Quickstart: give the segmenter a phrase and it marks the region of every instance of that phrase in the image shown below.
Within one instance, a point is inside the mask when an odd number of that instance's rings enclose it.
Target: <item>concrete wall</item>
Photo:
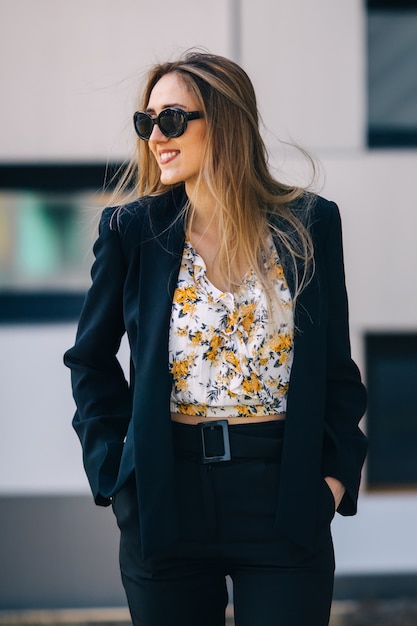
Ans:
[[[364,145],[366,114],[365,89],[365,14],[362,0],[258,0],[255,5],[249,0],[176,0],[174,5],[163,0],[156,5],[140,0],[2,0],[0,7],[0,68],[2,87],[0,138],[0,161],[66,161],[119,160],[129,156],[134,138],[130,127],[140,76],[151,62],[165,59],[194,44],[238,59],[253,78],[267,130],[265,134],[275,166],[284,178],[308,180],[308,168],[292,151],[280,144],[277,137],[298,142],[319,158],[322,174],[317,188],[340,205],[343,220],[347,277],[350,299],[353,354],[364,371],[363,336],[369,330],[417,330],[417,293],[415,288],[417,214],[413,180],[417,169],[417,151],[368,152]],[[69,535],[68,554],[73,550],[75,535],[66,532],[82,509],[88,533],[96,523],[98,535],[105,539],[97,554],[106,546],[108,567],[97,561],[96,574],[102,577],[102,599],[92,593],[90,603],[101,602],[114,583],[117,567],[114,561],[117,537],[111,531],[110,511],[95,513],[87,507],[88,487],[82,470],[79,446],[69,424],[73,409],[68,374],[61,365],[61,354],[73,341],[75,325],[0,328],[0,505],[5,511],[13,497],[26,504],[20,509],[15,499],[14,514],[32,530],[31,508],[59,517],[63,540]],[[339,575],[417,571],[417,558],[410,548],[415,536],[413,520],[417,519],[417,493],[367,493],[365,481],[357,518],[334,520],[334,531]],[[39,549],[47,550],[50,543],[49,525],[37,515]],[[88,554],[72,554],[69,561],[86,583]],[[4,598],[0,590],[0,608],[12,607],[17,601],[10,587]],[[7,534],[0,535],[0,542],[15,542],[13,520],[8,519]],[[46,583],[37,593],[38,603],[52,602]],[[89,600],[69,591],[65,601],[81,604]],[[27,593],[18,596],[30,606],[29,579],[25,577]],[[6,579],[11,566],[2,562],[0,578]],[[60,576],[56,560],[51,559],[51,576]],[[45,498],[56,498],[56,509],[47,504]],[[62,517],[62,497],[69,499]],[[16,548],[14,561],[21,564]],[[64,574],[60,586],[67,588]]]

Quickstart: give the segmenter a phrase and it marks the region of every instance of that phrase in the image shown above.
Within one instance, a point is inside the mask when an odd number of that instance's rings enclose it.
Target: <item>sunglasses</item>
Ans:
[[[187,127],[188,121],[199,119],[203,116],[200,111],[186,112],[178,108],[167,108],[162,110],[157,117],[151,117],[148,113],[140,111],[135,112],[133,118],[135,131],[142,140],[148,141],[152,133],[155,124],[159,127],[160,131],[167,137],[174,138],[181,136],[185,131]]]

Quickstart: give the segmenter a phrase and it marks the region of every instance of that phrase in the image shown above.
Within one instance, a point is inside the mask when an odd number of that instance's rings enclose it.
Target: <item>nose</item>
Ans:
[[[154,124],[151,134],[149,138],[149,141],[156,142],[167,141],[169,138],[164,135],[157,124]]]

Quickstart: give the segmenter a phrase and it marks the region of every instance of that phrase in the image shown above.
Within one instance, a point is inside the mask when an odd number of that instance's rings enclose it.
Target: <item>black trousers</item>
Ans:
[[[321,522],[315,549],[307,550],[279,535],[273,525],[279,486],[280,464],[278,449],[284,433],[284,422],[270,422],[256,425],[237,425],[229,427],[232,459],[227,461],[201,463],[200,427],[173,424],[176,451],[177,493],[181,530],[180,541],[164,553],[146,560],[140,557],[140,533],[135,481],[133,476],[113,500],[113,507],[121,533],[120,546],[120,569],[134,626],[224,626],[228,599],[225,578],[228,574],[233,582],[233,601],[236,626],[328,626],[334,579],[334,557],[330,526],[334,513],[334,498],[324,479],[318,503]],[[208,438],[207,456],[215,455],[216,441]]]

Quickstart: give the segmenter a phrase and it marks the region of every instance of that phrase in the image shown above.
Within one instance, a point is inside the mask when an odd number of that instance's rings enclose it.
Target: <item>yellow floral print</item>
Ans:
[[[262,386],[260,381],[258,377],[253,373],[252,372],[249,379],[245,379],[242,384],[242,387],[245,393],[252,393],[260,390]]]
[[[196,304],[191,302],[186,301],[183,305],[182,312],[183,315],[187,315],[187,314],[193,317],[196,309]]]
[[[211,361],[215,361],[218,351],[218,350],[222,343],[222,340],[220,336],[216,335],[214,335],[210,341],[209,346],[210,346],[206,353],[205,354],[205,358]]]
[[[186,391],[188,388],[188,383],[186,378],[176,378],[176,387],[177,391]]]
[[[276,333],[271,339],[269,343],[270,349],[274,352],[280,353],[284,351],[288,351],[291,346],[292,339],[290,335],[284,334]]]
[[[242,320],[241,323],[245,331],[249,333],[252,326],[254,322],[256,306],[256,303],[254,303],[245,305],[241,308],[239,312],[239,316]]]
[[[229,350],[225,352],[225,360],[232,365],[237,368],[239,367],[239,360],[237,356],[233,351]]]
[[[237,405],[233,408],[235,408],[237,417],[238,416],[248,416],[250,415],[249,406],[247,405]]]
[[[270,276],[276,280],[284,280],[284,273],[282,265],[278,263],[279,264],[273,264],[269,266],[269,270]]]
[[[177,404],[177,407],[176,412],[181,413],[179,414],[194,415],[199,415],[198,408],[198,406],[194,404]]]
[[[190,335],[190,340],[192,344],[200,344],[202,340],[202,332],[200,331],[198,331]]]
[[[284,384],[282,384],[280,385],[277,392],[279,396],[286,396],[288,392],[289,383],[288,382]]]
[[[174,295],[174,301],[181,304],[187,302],[194,302],[197,300],[196,285],[192,286],[189,286],[185,288],[177,288]]]
[[[228,329],[234,329],[232,328],[236,325],[238,318],[238,311],[236,310],[229,314],[227,320],[227,325]]]
[[[206,416],[242,416],[249,417],[285,412],[289,380],[293,357],[293,324],[291,295],[271,236],[264,259],[266,267],[275,283],[279,305],[274,308],[273,324],[268,323],[269,309],[267,299],[255,274],[248,272],[235,293],[221,292],[208,280],[204,261],[187,240],[184,246],[183,259],[173,300],[169,341],[169,365],[173,380],[171,399],[171,410],[189,415]]]
[[[176,380],[181,377],[187,377],[189,373],[189,369],[195,358],[195,354],[190,354],[189,356],[181,360],[173,361],[171,369],[172,374]]]

